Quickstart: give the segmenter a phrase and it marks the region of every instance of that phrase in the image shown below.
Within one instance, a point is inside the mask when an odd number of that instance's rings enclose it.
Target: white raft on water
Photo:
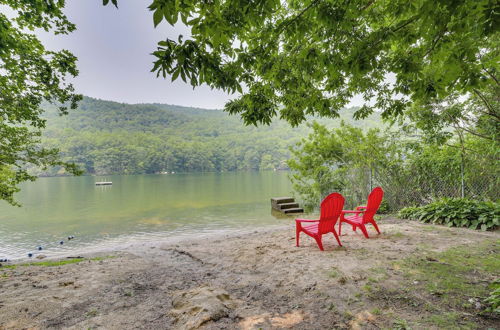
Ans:
[[[110,182],[106,181],[103,181],[99,182],[95,182],[96,187],[97,186],[106,185],[112,185],[112,182],[108,181]]]

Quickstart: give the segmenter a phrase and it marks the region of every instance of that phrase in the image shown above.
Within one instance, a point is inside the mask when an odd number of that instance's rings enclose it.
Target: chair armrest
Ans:
[[[295,219],[296,222],[319,222],[319,220],[315,220],[301,219]]]
[[[362,210],[364,211],[359,210],[353,211],[355,210],[342,210],[341,214],[342,212],[342,214],[353,213],[363,213],[366,211]]]
[[[365,206],[358,206],[357,208],[356,206],[356,211],[360,211],[361,209],[365,209],[365,211],[367,207]]]

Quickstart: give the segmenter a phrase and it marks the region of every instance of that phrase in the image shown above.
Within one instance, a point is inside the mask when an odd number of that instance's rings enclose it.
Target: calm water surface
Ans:
[[[121,176],[41,178],[37,182],[24,184],[16,198],[23,204],[22,208],[13,207],[0,200],[0,258],[18,259],[26,256],[28,252],[36,252],[36,246],[43,245],[43,255],[52,256],[67,253],[73,249],[83,250],[106,244],[118,244],[127,242],[208,233],[226,230],[248,229],[256,226],[275,225],[281,222],[271,214],[269,198],[291,194],[291,184],[285,172],[237,172],[233,173],[211,173]],[[96,187],[94,183],[103,179],[114,182],[112,186]],[[71,235],[77,236],[75,240],[69,241],[65,238]],[[58,243],[64,239],[64,246]]]

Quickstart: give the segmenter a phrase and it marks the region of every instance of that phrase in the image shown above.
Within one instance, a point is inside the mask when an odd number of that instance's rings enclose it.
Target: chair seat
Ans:
[[[302,227],[303,231],[307,232],[311,234],[317,234],[318,232],[318,224],[313,224],[315,225],[304,226]]]
[[[363,223],[363,216],[357,215],[353,215],[351,216],[347,216],[341,221],[344,221],[351,224],[359,224]]]

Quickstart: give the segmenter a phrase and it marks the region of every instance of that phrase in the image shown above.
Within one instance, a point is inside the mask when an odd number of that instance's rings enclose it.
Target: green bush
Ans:
[[[500,315],[500,280],[496,280],[490,285],[493,289],[490,293],[489,297],[485,299],[485,302],[488,306],[486,310],[488,312],[494,313]]]
[[[424,222],[459,227],[465,227],[473,229],[490,230],[497,228],[500,221],[500,203],[479,201],[459,198],[443,198],[427,205],[419,207],[409,207],[402,209],[399,213],[399,217],[405,219],[418,220]]]
[[[377,212],[379,214],[388,214],[391,210],[389,203],[388,203],[386,199],[382,200],[381,204]]]

